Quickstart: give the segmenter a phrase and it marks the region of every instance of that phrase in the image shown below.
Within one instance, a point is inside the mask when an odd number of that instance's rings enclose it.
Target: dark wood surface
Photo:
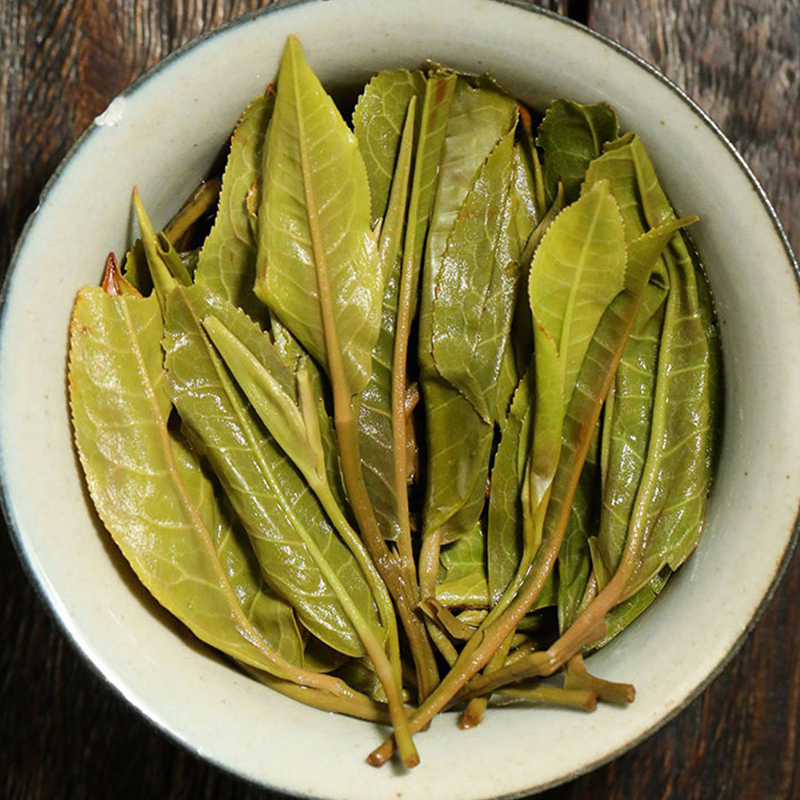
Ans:
[[[0,535],[0,794],[8,800],[129,797],[183,799],[267,798],[271,796],[189,756],[152,729],[92,673],[66,641],[28,583],[7,536]],[[0,274],[5,272],[17,238],[44,184],[71,144],[112,97],[157,60],[200,33],[262,4],[259,0],[0,0]],[[625,44],[662,69],[706,109],[746,157],[773,200],[796,250],[800,249],[800,3],[796,0],[553,0],[545,5],[580,19]],[[655,798],[765,800],[800,797],[800,740],[800,561],[795,559],[756,630],[720,678],[674,721],[630,753],[587,776],[542,795],[549,800],[650,800]]]

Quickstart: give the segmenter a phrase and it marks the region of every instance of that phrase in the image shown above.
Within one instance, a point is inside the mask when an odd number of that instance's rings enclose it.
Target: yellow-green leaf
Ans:
[[[514,124],[517,114],[515,100],[490,86],[459,76],[450,106],[436,192],[430,220],[420,291],[418,356],[421,374],[420,383],[425,404],[427,447],[426,485],[423,518],[424,536],[440,530],[444,541],[452,541],[474,528],[483,508],[493,433],[493,426],[482,419],[470,402],[438,374],[433,360],[432,341],[432,310],[441,262],[456,218],[481,167],[494,147]]]
[[[537,132],[537,143],[543,150],[543,175],[548,205],[552,203],[556,195],[559,180],[563,183],[567,204],[577,199],[589,161],[601,154],[604,143],[616,139],[619,129],[616,111],[608,104],[603,102],[592,105],[584,105],[565,99],[556,99],[550,105]]]
[[[401,137],[409,104],[412,98],[417,97],[418,110],[423,103],[427,79],[421,71],[394,70],[377,73],[365,87],[356,105],[353,115],[353,127],[366,168],[369,181],[373,223],[382,219],[386,213],[398,155]]]
[[[451,232],[447,248],[441,262],[432,313],[432,349],[437,372],[467,398],[486,423],[500,422],[498,411],[498,390],[505,359],[511,357],[510,330],[520,273],[515,257],[519,257],[520,247],[510,231],[513,213],[516,209],[510,199],[514,169],[514,133],[512,129],[489,155],[469,193]]]
[[[256,273],[257,243],[251,211],[258,208],[257,198],[261,190],[261,174],[265,136],[273,111],[275,96],[268,94],[252,101],[241,116],[232,137],[230,152],[223,177],[217,212],[213,227],[200,252],[196,275],[197,282],[206,285],[222,297],[245,310],[256,319],[263,317],[263,308],[253,292]]]
[[[317,501],[290,460],[266,431],[240,391],[202,327],[202,320],[215,316],[255,354],[268,348],[268,338],[251,321],[201,285],[187,288],[179,287],[167,295],[165,320],[167,365],[170,394],[183,421],[203,445],[211,465],[248,533],[264,573],[271,586],[294,606],[304,625],[325,643],[349,655],[363,655],[363,646],[324,572],[329,565],[366,617],[377,626],[377,615],[369,588],[354,558],[338,538]]]
[[[259,247],[256,292],[336,383],[339,372],[351,395],[361,392],[370,374],[373,348],[378,335],[384,282],[379,265],[378,252],[371,226],[370,197],[366,171],[356,138],[306,62],[297,37],[289,37],[281,63],[274,111],[267,138],[262,199],[259,211]]]
[[[291,664],[302,665],[302,643],[290,607],[265,588],[251,551],[225,507],[221,505],[197,457],[167,425],[171,407],[164,380],[161,312],[156,298],[111,297],[96,287],[80,292],[71,323],[69,389],[76,443],[92,499],[101,519],[145,586],[163,606],[185,623],[199,638],[237,659],[293,681]]]
[[[622,290],[625,277],[626,256],[624,230],[617,204],[606,182],[600,181],[559,215],[545,234],[534,256],[530,277],[530,298],[534,319],[552,337],[558,352],[564,403],[568,403],[584,357],[599,319],[613,298]]]

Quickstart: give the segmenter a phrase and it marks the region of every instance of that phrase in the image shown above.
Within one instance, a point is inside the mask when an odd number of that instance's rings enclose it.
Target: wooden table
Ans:
[[[0,795],[8,800],[54,800],[58,798],[263,798],[272,796],[197,760],[159,735],[98,679],[65,640],[29,585],[7,536],[0,536]],[[0,273],[4,273],[22,227],[48,177],[80,133],[119,91],[157,60],[195,36],[262,4],[259,0],[0,0]],[[800,250],[800,2],[793,0],[566,0],[543,3],[621,41],[663,70],[707,110],[748,160],[773,200],[796,250]],[[653,798],[771,800],[800,797],[800,738],[800,562],[795,558],[771,604],[743,649],[707,692],[665,728],[630,753],[587,776],[542,796],[551,799],[604,798],[608,800],[649,800]]]

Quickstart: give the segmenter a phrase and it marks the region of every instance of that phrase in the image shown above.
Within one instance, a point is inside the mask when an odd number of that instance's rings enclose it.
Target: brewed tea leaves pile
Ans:
[[[362,90],[349,125],[306,63],[300,44],[293,36],[287,42],[276,84],[246,107],[233,133],[224,174],[205,181],[162,232],[154,228],[134,191],[140,235],[120,264],[110,254],[102,286],[80,291],[70,327],[69,390],[75,441],[92,500],[105,526],[148,591],[200,638],[268,686],[309,705],[391,725],[394,733],[368,760],[379,766],[396,750],[406,767],[419,763],[413,736],[443,709],[458,708],[462,727],[478,726],[489,700],[555,704],[591,711],[598,702],[631,703],[634,687],[594,678],[582,657],[608,643],[650,605],[697,544],[703,525],[720,424],[721,362],[712,297],[682,229],[696,218],[676,218],[639,137],[621,131],[613,108],[556,99],[541,118],[487,77],[466,76],[438,67],[377,73]]]

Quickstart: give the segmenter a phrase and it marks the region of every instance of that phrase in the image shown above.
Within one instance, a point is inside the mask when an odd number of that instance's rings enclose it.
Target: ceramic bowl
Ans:
[[[587,771],[641,741],[688,703],[723,668],[768,598],[792,550],[800,493],[800,347],[798,268],[772,209],[750,171],[713,123],[667,79],[621,47],[569,22],[527,7],[491,0],[338,0],[279,4],[228,25],[164,61],[115,100],[88,130],[59,169],[22,236],[4,292],[0,346],[0,460],[6,513],[22,559],[68,636],[107,682],[154,724],[194,753],[259,784],[292,794],[325,798],[471,800],[532,792]],[[381,68],[410,67],[430,58],[467,72],[491,71],[511,92],[536,105],[558,95],[588,102],[607,100],[617,108],[624,128],[640,132],[677,211],[701,216],[692,233],[709,274],[720,316],[726,373],[725,433],[720,469],[709,510],[708,529],[698,549],[650,610],[591,663],[598,675],[636,683],[638,697],[628,709],[601,706],[593,716],[539,707],[495,710],[472,732],[460,732],[451,714],[417,738],[423,764],[407,774],[392,766],[376,771],[363,758],[386,734],[379,727],[306,708],[267,690],[221,661],[166,619],[116,554],[90,508],[72,446],[65,387],[68,320],[77,289],[97,282],[108,250],[123,251],[129,224],[131,186],[143,187],[154,222],[163,224],[211,165],[245,104],[274,78],[286,36],[298,33],[313,67],[327,86],[353,85]]]

